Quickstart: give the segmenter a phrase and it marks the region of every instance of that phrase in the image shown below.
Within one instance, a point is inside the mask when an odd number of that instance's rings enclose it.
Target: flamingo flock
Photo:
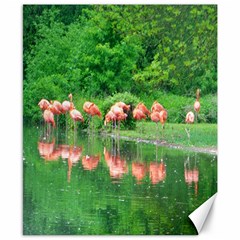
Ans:
[[[121,122],[126,120],[130,113],[136,121],[141,121],[141,123],[149,117],[152,121],[156,123],[156,135],[159,131],[159,121],[162,126],[162,138],[163,136],[164,127],[168,117],[168,113],[166,109],[157,101],[154,102],[151,107],[151,111],[141,102],[137,104],[135,108],[131,112],[130,110],[131,106],[119,101],[112,105],[107,113],[104,118],[104,124],[106,127],[108,123],[112,123],[112,132],[115,127],[115,135],[120,136],[120,130]],[[43,118],[47,125],[48,133],[53,126],[53,128],[58,127],[58,118],[60,114],[65,114],[66,122],[66,131],[67,129],[67,112],[74,123],[74,133],[76,130],[76,122],[78,121],[82,123],[85,121],[80,111],[75,108],[73,101],[73,97],[71,93],[68,95],[69,101],[65,100],[61,103],[56,100],[52,101],[52,100],[41,99],[41,100],[38,104],[42,112]],[[93,117],[96,116],[102,119],[102,114],[98,107],[94,102],[86,101],[83,105],[83,111],[87,114],[89,119],[88,124],[88,134],[91,123]],[[196,100],[194,104],[194,110],[196,113],[196,120],[200,110],[200,91],[201,90],[197,89],[196,94]],[[191,111],[186,114],[185,122],[188,124],[193,124],[195,118],[194,113]],[[57,125],[55,122],[55,116],[57,116]],[[142,125],[141,127],[141,134],[142,132]],[[118,130],[116,135],[116,129]],[[94,126],[91,127],[94,129]]]

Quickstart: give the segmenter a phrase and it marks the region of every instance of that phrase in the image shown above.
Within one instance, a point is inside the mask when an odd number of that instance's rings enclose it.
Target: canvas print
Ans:
[[[23,180],[23,235],[191,235],[198,234],[188,215],[217,192],[217,5],[99,5],[23,5]]]

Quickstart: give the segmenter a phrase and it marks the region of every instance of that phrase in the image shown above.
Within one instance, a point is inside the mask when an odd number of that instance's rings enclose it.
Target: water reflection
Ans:
[[[165,180],[166,176],[166,171],[165,166],[163,162],[159,163],[155,162],[151,162],[150,165],[149,169],[150,177],[152,184],[156,184],[160,182],[161,181]]]
[[[195,209],[216,192],[216,157],[205,154],[195,154],[177,150],[159,147],[149,144],[133,142],[95,135],[90,137],[83,133],[76,136],[69,131],[67,136],[59,131],[59,134],[47,139],[43,135],[39,138],[33,129],[25,129],[24,152],[24,230],[25,234],[74,234],[78,235],[95,234],[137,234],[194,234],[195,230],[187,220],[187,215]],[[200,175],[203,171],[204,175]]]
[[[91,171],[95,170],[97,167],[100,160],[101,156],[100,152],[96,152],[95,141],[94,135],[88,135],[87,138],[88,139],[87,143],[87,147],[86,152],[82,159],[82,163],[84,170]]]
[[[136,178],[137,182],[137,184],[141,184],[148,171],[148,168],[146,164],[141,162],[132,162],[132,175]]]
[[[194,188],[195,194],[196,196],[198,193],[198,189],[199,175],[199,171],[196,165],[196,158],[190,160],[188,155],[186,162],[185,160],[184,165],[184,173],[185,181],[188,186],[192,186],[190,185],[194,184]]]
[[[68,178],[68,182],[72,181],[71,180],[71,175],[72,167],[76,165],[78,161],[79,161],[82,154],[83,147],[71,146],[69,148],[68,166],[68,175],[67,173]]]
[[[104,158],[107,165],[109,169],[110,175],[111,178],[115,179],[119,179],[123,178],[123,175],[127,173],[128,173],[128,166],[125,158],[122,157],[121,158],[119,144],[117,148],[116,144],[113,144],[113,146],[109,152],[105,146],[104,149]]]

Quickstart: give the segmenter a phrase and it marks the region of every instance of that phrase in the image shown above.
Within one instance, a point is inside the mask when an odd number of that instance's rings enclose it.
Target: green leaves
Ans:
[[[213,5],[85,5],[77,5],[41,6],[33,5],[24,7],[24,99],[33,98],[46,92],[59,95],[58,97],[65,96],[65,90],[102,98],[117,92],[131,92],[137,96],[148,95],[160,90],[166,92],[181,95],[188,95],[200,87],[202,94],[217,93],[217,8]],[[27,115],[31,117],[31,112],[34,107],[29,105],[38,101],[29,101]],[[49,84],[49,89],[42,88],[41,82],[53,81]]]

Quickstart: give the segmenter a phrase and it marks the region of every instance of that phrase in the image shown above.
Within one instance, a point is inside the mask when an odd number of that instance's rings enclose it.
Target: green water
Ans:
[[[129,235],[196,234],[196,230],[188,218],[189,214],[217,191],[217,157],[213,155],[183,151],[159,147],[153,145],[120,140],[116,142],[112,137],[100,136],[88,136],[80,132],[74,137],[73,133],[69,133],[67,138],[64,130],[60,130],[49,138],[45,137],[43,129],[24,127],[23,152],[23,231],[24,235]]]

